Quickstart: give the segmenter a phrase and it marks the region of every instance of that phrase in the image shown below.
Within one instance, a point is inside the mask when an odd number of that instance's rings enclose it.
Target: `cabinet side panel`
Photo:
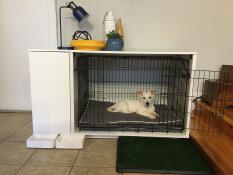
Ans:
[[[29,55],[30,72],[31,88],[32,111],[33,115],[33,129],[34,133],[53,132],[60,133],[64,133],[70,132],[70,102],[69,63],[69,53],[53,52],[30,52]]]
[[[192,81],[194,74],[193,76],[195,69],[196,71],[196,66],[197,56],[196,54],[192,56],[192,58],[189,69],[191,70],[191,77],[189,83],[189,87],[188,102],[187,101],[188,107],[187,115],[186,126],[186,137],[189,137],[190,133],[190,124],[191,120],[192,104],[192,99],[193,93],[192,95],[193,81]]]

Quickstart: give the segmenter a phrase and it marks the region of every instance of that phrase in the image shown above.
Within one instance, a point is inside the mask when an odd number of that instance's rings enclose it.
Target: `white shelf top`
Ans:
[[[107,54],[122,55],[197,55],[197,52],[180,52],[174,51],[176,52],[170,51],[95,51],[77,50],[51,50],[33,49],[29,49],[29,52],[61,52],[72,53],[89,54],[104,54],[109,55]]]

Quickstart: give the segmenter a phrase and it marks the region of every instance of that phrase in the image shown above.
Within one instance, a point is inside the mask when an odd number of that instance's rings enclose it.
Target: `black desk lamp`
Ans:
[[[73,15],[77,20],[80,23],[86,20],[89,16],[89,15],[81,6],[77,6],[74,2],[69,2],[65,5],[67,6],[61,6],[59,9],[59,14],[60,30],[60,47],[59,45],[58,49],[72,49],[72,47],[64,47],[62,44],[62,27],[61,14],[61,10],[64,8],[69,8],[73,11]]]

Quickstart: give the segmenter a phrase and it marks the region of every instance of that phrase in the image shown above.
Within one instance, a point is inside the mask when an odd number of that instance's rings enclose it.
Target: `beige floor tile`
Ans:
[[[0,132],[0,143],[4,141],[9,135],[9,133],[4,132]]]
[[[25,166],[16,174],[19,175],[68,175],[70,171],[71,167],[63,167],[47,166]]]
[[[35,150],[33,149],[27,149],[24,142],[4,142],[0,144],[0,164],[15,164],[20,165],[24,163],[32,154]]]
[[[32,120],[32,113],[28,112],[14,112],[10,113],[12,112],[6,113],[1,113],[0,111],[0,119],[4,119],[15,118],[21,118],[23,120],[30,120],[28,121]]]
[[[71,150],[53,149],[38,149],[35,154],[31,157],[27,163],[29,165],[46,165],[67,166],[71,166],[73,165],[78,153],[78,150]]]
[[[72,172],[71,170],[71,175],[121,175],[121,174],[116,172],[115,168],[105,168],[89,167],[73,167]]]
[[[26,126],[31,120],[31,115],[22,113],[23,114],[15,113],[0,113],[0,137],[6,139],[4,138],[8,137],[13,134],[18,130]]]
[[[87,139],[83,150],[81,150],[75,163],[75,166],[79,166],[98,167],[115,167],[116,159],[116,139]]]
[[[8,141],[26,141],[26,139],[32,135],[32,124],[31,122],[25,126],[17,131],[6,140]]]
[[[15,174],[20,167],[21,166],[11,165],[0,165],[0,175],[15,175]]]

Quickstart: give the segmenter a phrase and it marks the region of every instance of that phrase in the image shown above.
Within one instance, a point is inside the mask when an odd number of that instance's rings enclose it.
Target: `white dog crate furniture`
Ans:
[[[50,50],[29,50],[29,56],[31,87],[32,110],[33,120],[33,135],[27,141],[27,147],[44,148],[82,148],[85,137],[107,137],[130,136],[168,137],[185,138],[189,137],[190,120],[192,108],[192,99],[199,94],[194,94],[194,88],[193,84],[197,81],[193,78],[198,75],[198,80],[204,81],[200,72],[199,75],[195,72],[197,53],[193,52],[130,52],[82,51]],[[155,119],[151,119],[135,114],[110,113],[106,109],[115,102],[121,100],[137,100],[136,90],[146,91],[155,90],[156,94],[153,103],[156,111],[160,115]]]

